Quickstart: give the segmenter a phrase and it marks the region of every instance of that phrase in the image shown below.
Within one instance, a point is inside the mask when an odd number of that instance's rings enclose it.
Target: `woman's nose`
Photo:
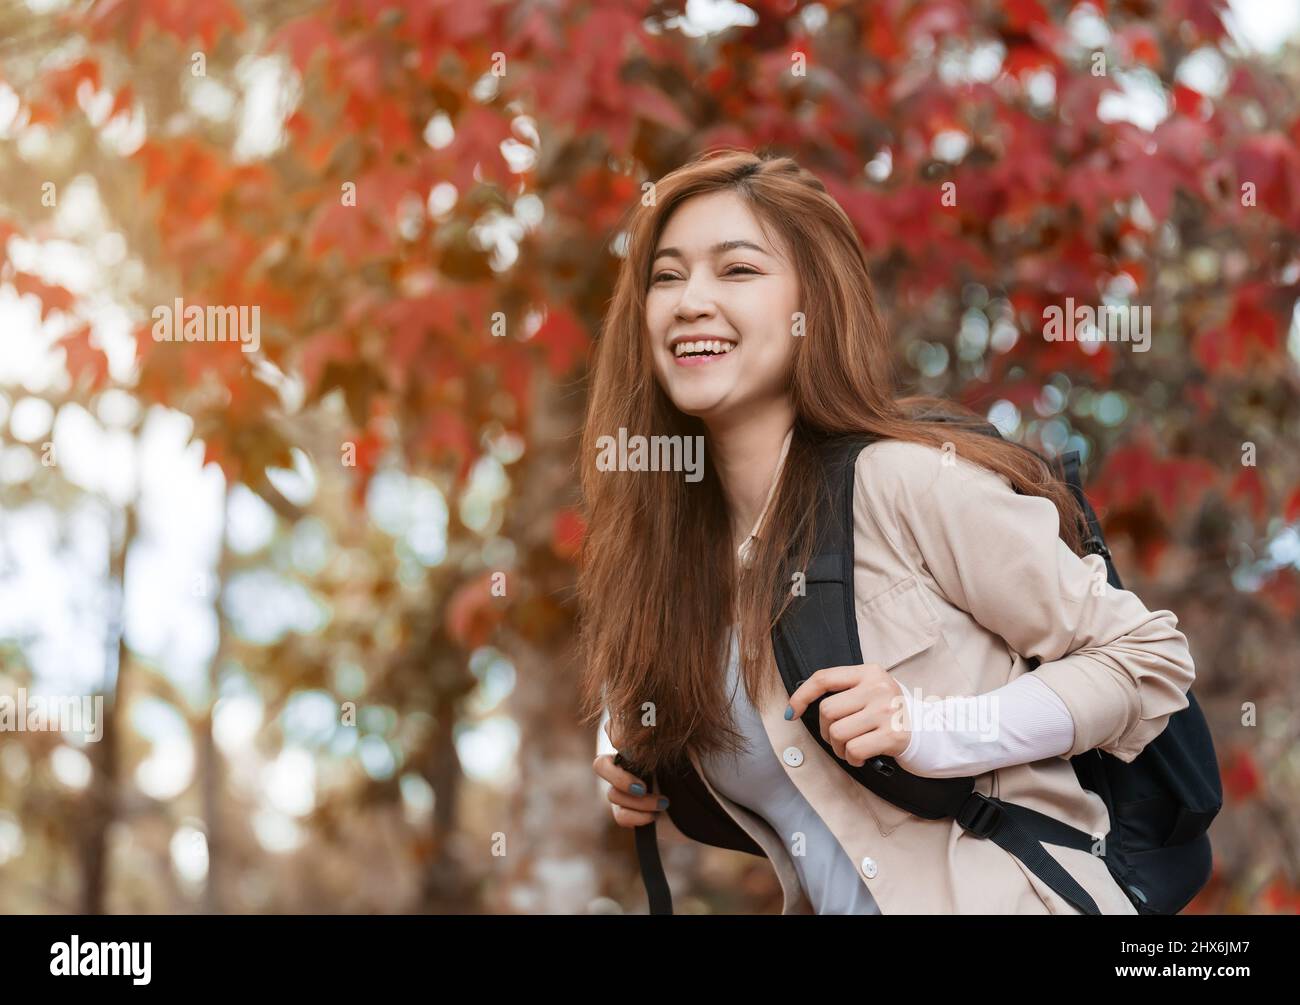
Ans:
[[[711,313],[716,308],[709,280],[696,274],[687,279],[683,285],[677,307],[677,314],[684,320],[691,320],[705,313]]]

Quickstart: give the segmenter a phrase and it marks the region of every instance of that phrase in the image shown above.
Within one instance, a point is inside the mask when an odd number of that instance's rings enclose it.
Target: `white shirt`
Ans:
[[[757,813],[773,827],[791,852],[800,882],[817,914],[880,914],[878,907],[841,845],[788,777],[769,740],[758,713],[750,701],[739,677],[739,653],[736,632],[731,630],[731,650],[727,668],[727,691],[731,700],[737,728],[743,733],[748,747],[740,756],[723,753],[702,756],[701,763],[712,786],[724,795]]]

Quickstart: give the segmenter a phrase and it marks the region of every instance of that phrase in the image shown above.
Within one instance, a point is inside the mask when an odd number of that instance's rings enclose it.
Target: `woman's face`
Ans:
[[[656,247],[646,299],[646,322],[657,379],[672,402],[682,412],[713,422],[749,416],[764,406],[787,398],[794,339],[792,317],[799,308],[798,279],[785,247],[773,247],[763,235],[757,219],[736,193],[727,191],[692,197],[674,210]],[[723,350],[717,355],[682,355],[675,343],[714,343],[692,349]]]

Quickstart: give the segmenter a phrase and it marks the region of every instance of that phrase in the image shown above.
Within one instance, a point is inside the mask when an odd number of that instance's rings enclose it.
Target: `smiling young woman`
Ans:
[[[1100,746],[1130,760],[1186,702],[1194,671],[1172,613],[1148,611],[1129,591],[1095,589],[1098,557],[1081,555],[1081,509],[1069,491],[1034,453],[976,430],[981,417],[948,401],[895,397],[890,338],[877,307],[862,245],[851,222],[818,179],[790,159],[724,149],[702,156],[656,183],[654,204],[632,209],[627,254],[597,348],[580,461],[587,522],[579,583],[583,713],[593,722],[608,713],[611,743],[643,771],[693,776],[697,796],[740,827],[711,843],[766,854],[782,878],[787,912],[860,913],[1001,909],[1068,913],[1073,910],[989,842],[949,840],[952,821],[918,820],[864,791],[815,743],[805,743],[799,715],[820,696],[823,735],[851,764],[884,753],[934,777],[981,772],[985,791],[995,786],[1060,809],[1075,827],[1105,832],[1105,814],[1075,780],[1064,756]],[[855,463],[855,607],[866,665],[824,671],[789,701],[773,664],[770,632],[792,597],[785,569],[806,568],[817,539],[816,512],[825,484],[816,448],[832,438],[864,434],[874,438]],[[703,437],[703,477],[596,466],[597,441],[621,432],[650,437]],[[1004,698],[997,738],[915,733],[905,684],[925,692]],[[653,822],[664,805],[606,752],[594,762],[620,826]],[[1105,912],[1135,913],[1100,861],[1069,864]],[[1044,660],[1039,673],[1026,675],[1029,649]],[[787,855],[791,835],[811,846]]]

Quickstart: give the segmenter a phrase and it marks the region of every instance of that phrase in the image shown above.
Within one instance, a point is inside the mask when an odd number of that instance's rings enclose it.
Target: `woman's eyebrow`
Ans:
[[[765,255],[770,255],[769,251],[750,241],[742,239],[732,239],[716,243],[708,250],[711,255],[717,255],[727,251],[742,248],[753,250]],[[684,260],[684,256],[679,248],[673,247],[666,247],[660,249],[655,255],[653,260],[657,260],[662,257],[674,257]]]

